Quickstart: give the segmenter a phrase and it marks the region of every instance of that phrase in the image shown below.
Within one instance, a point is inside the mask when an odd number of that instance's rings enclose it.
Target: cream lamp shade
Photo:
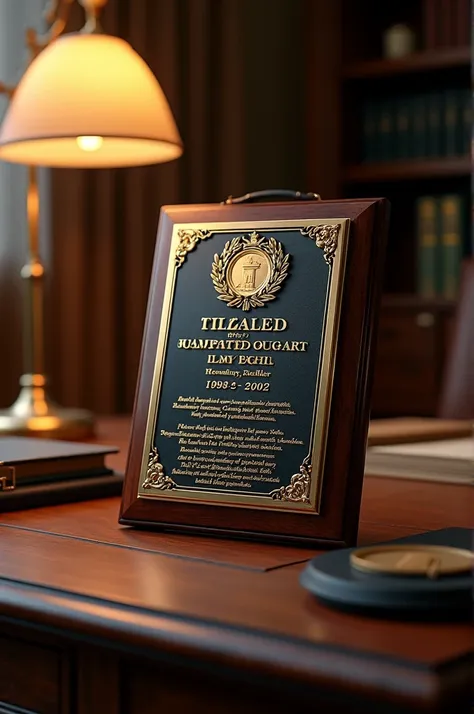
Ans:
[[[141,165],[170,161],[182,155],[182,142],[171,111],[162,89],[148,66],[127,42],[112,35],[70,33],[59,38],[41,52],[28,68],[15,91],[0,130],[0,159],[11,162],[56,167],[112,167]]]

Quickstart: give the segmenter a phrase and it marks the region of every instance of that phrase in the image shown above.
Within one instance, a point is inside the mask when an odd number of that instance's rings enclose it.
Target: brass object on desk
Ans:
[[[80,439],[92,436],[94,432],[93,416],[89,411],[62,408],[51,399],[46,389],[44,335],[44,268],[39,251],[39,220],[40,202],[36,166],[29,166],[26,208],[28,221],[28,258],[21,271],[21,277],[25,281],[23,329],[23,373],[20,379],[20,393],[16,400],[9,408],[0,410],[0,436],[23,435],[61,439]],[[43,37],[39,37],[36,31],[30,28],[26,30],[26,45],[29,50],[29,66],[40,53],[65,30],[72,0],[64,0],[60,2],[51,2],[46,12],[46,18],[51,24],[49,33]],[[16,88],[0,83],[0,91],[12,101]]]
[[[92,414],[86,410],[62,408],[54,402],[49,395],[46,388],[46,377],[41,373],[24,373],[20,379],[20,393],[13,405],[7,409],[0,410],[0,436],[19,435],[71,440],[80,440],[93,435],[94,431],[94,423]]]
[[[350,556],[351,565],[358,570],[369,573],[396,576],[425,576],[429,578],[435,578],[439,576],[454,575],[469,572],[474,569],[474,554],[467,550],[445,546],[400,544],[398,545],[386,545],[366,547],[353,551]]]
[[[327,606],[371,617],[440,622],[457,621],[472,621],[474,577],[474,556],[471,551],[474,534],[474,529],[451,527],[402,538],[385,545],[374,545],[367,547],[333,551],[316,557],[305,567],[300,580],[301,584]]]
[[[19,435],[64,439],[82,439],[92,436],[94,432],[94,423],[92,414],[86,410],[62,408],[53,401],[47,391],[47,380],[45,372],[44,319],[44,270],[39,251],[39,212],[40,206],[36,166],[30,166],[28,172],[27,213],[28,219],[28,258],[20,273],[25,285],[24,296],[23,336],[23,364],[24,372],[20,379],[20,394],[11,407],[0,411],[0,436]]]
[[[38,186],[38,174],[36,166],[28,166],[28,189],[26,205],[28,220],[28,258],[20,273],[24,283],[23,346],[23,373],[20,379],[20,394],[10,408],[0,410],[0,436],[18,435],[44,437],[54,439],[84,439],[94,434],[94,420],[91,413],[83,409],[68,409],[61,407],[52,400],[47,390],[47,380],[45,372],[44,321],[44,269],[39,250],[39,218],[40,204]],[[30,44],[30,50],[34,53],[34,49]]]

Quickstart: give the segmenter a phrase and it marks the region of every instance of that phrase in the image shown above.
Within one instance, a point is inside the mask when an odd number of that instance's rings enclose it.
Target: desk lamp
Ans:
[[[43,307],[44,268],[40,260],[38,238],[39,200],[36,166],[82,168],[121,167],[166,162],[179,157],[184,149],[171,111],[162,89],[148,66],[126,41],[103,33],[100,28],[99,15],[107,0],[78,0],[85,10],[86,22],[81,32],[63,34],[73,0],[52,0],[46,13],[51,28],[46,36],[40,38],[34,30],[27,30],[26,41],[30,54],[30,63],[17,87],[8,87],[0,83],[0,91],[9,96],[10,102],[0,130],[0,160],[29,165],[29,175],[27,201],[29,257],[21,272],[28,288],[24,325],[24,373],[20,378],[20,395],[9,409],[0,411],[0,434],[19,434],[71,439],[83,438],[93,433],[93,416],[85,410],[60,408],[47,394],[44,370]]]

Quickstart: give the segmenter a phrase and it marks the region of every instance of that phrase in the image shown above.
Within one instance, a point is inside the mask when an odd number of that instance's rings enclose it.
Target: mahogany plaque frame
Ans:
[[[375,346],[389,210],[386,199],[360,199],[354,200],[235,205],[168,206],[162,209],[159,225],[132,425],[131,442],[126,471],[120,516],[121,524],[192,533],[296,543],[305,545],[350,546],[356,543],[368,429]],[[157,489],[149,495],[143,488],[145,459],[150,441],[150,420],[157,403],[157,356],[166,344],[166,310],[171,310],[169,296],[170,287],[171,246],[176,253],[176,228],[196,234],[195,227],[243,226],[240,232],[250,236],[266,227],[270,232],[275,226],[321,224],[333,225],[337,221],[345,227],[344,262],[338,299],[337,329],[332,338],[330,397],[325,403],[324,436],[313,452],[320,459],[321,475],[306,504],[274,502],[267,509],[237,496],[228,503],[210,500],[206,494],[179,492],[168,486],[160,464],[151,472]],[[191,250],[200,250],[196,242],[185,247],[183,260],[192,260]],[[263,308],[239,313],[243,316],[266,315]],[[211,280],[208,272],[201,280]]]

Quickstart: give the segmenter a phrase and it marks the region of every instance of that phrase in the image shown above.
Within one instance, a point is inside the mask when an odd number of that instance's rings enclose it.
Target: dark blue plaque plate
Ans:
[[[139,489],[141,497],[206,498],[212,501],[294,510],[307,509],[318,510],[327,424],[324,419],[332,386],[332,370],[348,235],[347,219],[282,223],[271,228],[254,224],[251,230],[239,225],[188,230],[175,227],[165,296],[166,306],[160,331],[167,339],[160,347],[155,367],[156,392],[148,424],[149,448],[145,452]]]

